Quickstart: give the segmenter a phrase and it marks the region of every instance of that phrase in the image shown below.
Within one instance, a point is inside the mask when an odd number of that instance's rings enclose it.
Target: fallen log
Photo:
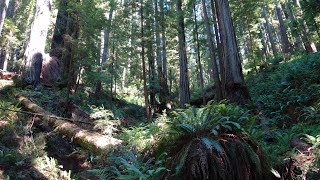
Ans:
[[[77,144],[84,148],[96,153],[104,153],[108,151],[112,147],[120,144],[121,141],[110,136],[107,136],[85,130],[76,125],[61,119],[60,118],[45,110],[25,97],[21,95],[16,95],[16,97],[23,107],[28,110],[35,113],[39,114],[43,114],[43,116],[39,116],[42,120],[46,121],[49,126],[55,129],[55,131],[62,135],[66,136],[73,140]],[[42,122],[42,126],[44,126],[43,124]]]

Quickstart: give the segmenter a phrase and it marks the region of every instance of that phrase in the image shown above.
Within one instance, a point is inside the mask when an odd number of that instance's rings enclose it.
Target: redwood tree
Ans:
[[[224,0],[216,0],[217,11],[219,24],[221,31],[220,30],[222,45],[222,51],[224,63],[225,75],[225,80],[221,82],[223,82],[223,89],[224,97],[232,102],[239,104],[246,104],[250,99],[249,92],[245,83],[243,76],[241,62],[239,54],[234,30],[229,6],[228,1]]]
[[[0,35],[1,37],[1,33],[3,28],[4,22],[6,15],[7,10],[9,5],[9,0],[1,0],[4,2],[0,3],[0,6],[3,6],[2,11],[0,15]]]
[[[213,37],[209,21],[206,5],[205,0],[202,0],[202,7],[203,11],[202,13],[205,24],[206,29],[207,37],[209,48],[210,54],[210,58],[213,68],[213,75],[215,86],[215,97],[217,101],[223,100],[222,99],[221,82],[220,80],[218,68],[218,65],[215,54],[215,50],[214,46]]]
[[[37,0],[36,3],[36,7],[32,25],[31,26],[30,36],[29,39],[27,47],[24,54],[23,63],[23,78],[25,82],[29,84],[33,84],[35,79],[35,71],[33,66],[33,62],[36,61],[38,56],[34,56],[39,53],[44,54],[45,47],[47,35],[48,30],[50,22],[51,0]]]
[[[177,0],[176,4],[177,16],[177,28],[178,32],[179,50],[180,73],[180,81],[179,85],[180,85],[179,89],[180,103],[181,108],[185,108],[186,106],[190,101],[189,81],[188,76],[188,69],[187,58],[186,49],[185,30],[184,17],[182,9],[182,0]]]
[[[143,0],[141,0],[140,6],[140,19],[141,43],[141,55],[143,79],[144,93],[145,105],[147,121],[149,124],[151,121],[150,112],[149,108],[148,93],[146,79],[146,75],[145,60],[144,56],[145,54],[145,50],[144,45],[145,47],[145,43],[144,36],[145,38],[144,31],[144,17],[143,8]]]

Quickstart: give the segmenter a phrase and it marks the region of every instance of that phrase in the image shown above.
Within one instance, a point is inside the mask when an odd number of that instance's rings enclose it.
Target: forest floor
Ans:
[[[0,109],[5,107],[8,109],[1,109],[0,118],[0,134],[1,138],[0,143],[0,179],[6,179],[10,176],[10,179],[70,179],[71,176],[76,177],[78,172],[79,173],[93,168],[94,166],[90,161],[90,152],[73,143],[71,139],[60,135],[51,128],[44,128],[36,125],[35,123],[37,116],[35,115],[26,113],[23,109],[21,109],[16,99],[15,100],[13,89],[11,89],[12,81],[8,80],[2,81],[0,83],[0,90],[1,94],[0,98],[1,104]],[[40,98],[42,94],[38,94],[37,100],[36,100],[35,94],[30,93],[28,96],[36,101],[43,101],[43,103],[48,103],[44,97]],[[84,178],[95,179],[98,177],[87,177],[82,175],[78,179],[82,176]],[[54,98],[55,96],[50,96]]]
[[[306,177],[311,180],[320,178],[320,125],[320,53],[304,57],[286,64],[271,65],[257,74],[248,75],[247,81],[252,97],[252,102],[260,104],[258,109],[249,107],[249,111],[260,111],[255,112],[261,121],[266,121],[247,131],[264,149],[280,175],[289,179],[300,179]],[[35,91],[31,88],[24,89],[14,88],[11,80],[0,80],[0,118],[0,179],[99,179],[103,169],[106,165],[107,154],[95,154],[74,143],[72,139],[61,135],[48,126],[38,126],[36,114],[24,113],[26,111],[15,97],[16,93],[24,95],[35,103],[58,116],[61,116],[61,103],[64,92],[51,88],[42,87],[39,91]],[[141,125],[135,125],[134,118],[142,120],[143,108],[120,100],[115,100],[119,108],[113,111],[96,108],[97,112],[110,119],[119,119],[109,129],[100,124],[85,124],[77,123],[79,127],[101,133],[112,135],[115,126],[120,132],[125,126],[142,127],[142,132],[146,129]],[[89,111],[84,105],[89,98],[84,89],[81,96],[74,100],[76,104],[83,108],[74,118],[79,119],[88,119],[87,115],[93,112],[87,113]],[[269,137],[265,136],[266,127]]]

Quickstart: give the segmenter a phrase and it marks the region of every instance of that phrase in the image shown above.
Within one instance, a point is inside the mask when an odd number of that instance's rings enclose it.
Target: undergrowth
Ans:
[[[285,160],[289,158],[296,159],[301,156],[299,150],[295,149],[290,143],[291,139],[295,137],[311,143],[304,138],[304,134],[309,134],[314,143],[320,133],[319,119],[320,95],[320,53],[314,53],[293,60],[289,62],[276,65],[271,65],[257,73],[247,77],[247,82],[253,102],[263,104],[259,111],[267,117],[267,124],[273,138],[271,142],[266,141],[261,138],[258,138],[260,146],[263,146],[270,158],[273,165],[278,167],[283,165]],[[320,165],[316,160],[312,160],[312,165],[318,167],[318,174]],[[297,178],[306,178],[306,175],[302,173],[301,175],[297,175]],[[297,165],[296,169],[304,169],[303,165]],[[314,150],[310,157],[317,153]],[[262,128],[255,130],[261,132]]]
[[[46,133],[37,133],[34,124],[35,117],[15,112],[20,110],[18,102],[16,102],[11,89],[10,94],[0,97],[6,99],[6,101],[0,100],[0,108],[5,108],[0,110],[0,179],[71,179],[71,175],[70,172],[62,171],[54,159],[48,157],[45,149],[47,145],[46,142]]]
[[[175,179],[197,179],[205,177],[212,178],[219,177],[224,178],[241,177],[255,179],[260,179],[270,175],[270,169],[266,158],[263,152],[245,131],[245,128],[252,128],[256,118],[243,109],[235,105],[224,102],[218,103],[211,102],[202,108],[196,108],[190,107],[185,110],[179,110],[171,112],[168,117],[165,113],[152,123],[124,129],[119,136],[126,144],[126,150],[115,151],[109,158],[109,164],[97,172],[101,173],[103,177],[116,177],[120,179],[158,179],[164,178]]]

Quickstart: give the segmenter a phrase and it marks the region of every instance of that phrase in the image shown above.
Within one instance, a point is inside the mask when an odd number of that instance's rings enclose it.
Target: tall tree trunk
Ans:
[[[131,7],[130,24],[130,36],[128,46],[129,44],[129,55],[127,65],[123,70],[123,80],[122,78],[123,84],[123,90],[125,87],[127,83],[128,85],[127,73],[130,77],[131,72],[131,68],[133,59],[133,54],[134,56],[133,49],[134,28],[134,24],[133,22],[135,21],[134,17],[135,17],[134,13],[136,12],[136,9],[134,4],[133,3]]]
[[[9,0],[1,0],[4,2],[0,3],[0,6],[3,6],[2,11],[0,15],[1,15],[0,18],[0,36],[1,38],[2,28],[3,30],[4,21],[6,17],[7,10],[9,5]]]
[[[269,39],[273,53],[273,54],[276,58],[278,55],[278,53],[274,39],[272,30],[269,20],[266,7],[264,4],[262,7],[262,14],[265,19],[266,23],[265,23]]]
[[[158,0],[154,0],[155,20],[154,18],[155,24],[156,42],[156,51],[157,67],[159,83],[160,87],[160,91],[159,98],[160,104],[164,104],[167,102],[168,90],[168,89],[165,76],[163,72],[164,72],[163,67],[163,62],[162,60],[167,57],[161,57],[166,54],[161,53],[161,49],[162,51],[163,49],[161,46],[160,32],[161,30],[159,24],[159,20],[163,20],[164,21],[159,15],[158,4]]]
[[[312,37],[308,26],[305,20],[304,19],[302,23],[303,27],[302,32],[305,45],[307,51],[310,52],[317,52],[317,49],[313,41],[312,42]],[[296,5],[299,8],[300,14],[304,15],[303,14],[303,13],[301,9],[300,1],[298,0],[294,0]]]
[[[162,72],[160,82],[161,80],[161,87],[160,96],[164,96],[165,97],[165,101],[167,101],[167,96],[169,95],[168,82],[167,63],[167,59],[166,40],[166,35],[165,18],[165,14],[164,10],[165,2],[164,0],[160,0],[160,15],[161,41],[161,46],[162,56],[161,54],[162,62]]]
[[[102,69],[103,67],[101,66],[103,66],[108,58],[109,40],[109,35],[111,31],[111,25],[112,21],[113,13],[115,7],[114,1],[111,1],[110,3],[110,7],[109,18],[107,22],[107,27],[104,31],[104,39],[103,50],[101,58],[101,60],[100,65]],[[100,97],[99,96],[102,90],[102,84],[101,80],[98,80],[96,83],[96,87],[95,91],[96,97]],[[101,71],[101,69],[98,70]]]
[[[222,97],[221,83],[219,75],[218,66],[215,54],[214,52],[216,51],[214,47],[214,45],[211,28],[209,22],[209,20],[207,12],[207,8],[205,2],[205,0],[202,0],[202,7],[203,11],[202,14],[205,24],[209,49],[211,62],[213,66],[213,75],[215,86],[215,99],[218,101],[222,100],[223,95]]]
[[[199,72],[200,83],[201,89],[202,101],[203,106],[206,102],[206,98],[205,95],[204,86],[203,71],[201,63],[200,46],[199,40],[198,25],[197,15],[196,4],[196,0],[194,0],[193,10],[194,14],[195,28],[195,32],[194,34],[196,43],[197,61]]]
[[[188,74],[188,67],[187,60],[186,47],[185,32],[184,27],[185,29],[184,21],[184,17],[182,9],[182,0],[177,0],[176,4],[177,16],[177,28],[178,32],[179,50],[180,73],[179,91],[180,101],[180,106],[181,108],[185,108],[186,106],[190,101],[189,81]]]
[[[37,0],[36,3],[36,8],[34,16],[29,39],[27,47],[24,54],[23,63],[23,78],[26,83],[30,84],[34,83],[35,77],[34,69],[33,68],[33,64],[36,59],[34,59],[34,56],[39,53],[44,54],[45,47],[48,29],[49,27],[50,21],[51,1],[49,0]]]
[[[113,15],[114,10],[115,6],[113,1],[112,0],[110,7],[111,5],[110,9],[111,8],[109,13],[109,17],[107,21],[107,27],[104,31],[104,45],[102,57],[101,61],[101,65],[103,65],[106,61],[108,58],[108,51],[109,47],[108,49],[109,41],[109,35],[111,31],[111,27]]]
[[[145,54],[144,43],[145,45],[144,38],[144,15],[143,11],[144,11],[143,3],[144,5],[143,0],[141,0],[140,3],[140,19],[141,43],[141,58],[142,64],[143,78],[144,94],[145,104],[146,112],[147,122],[150,123],[151,121],[149,106],[148,97],[147,82],[146,75],[145,60],[144,58]]]
[[[59,8],[57,16],[56,21],[54,32],[51,45],[51,49],[61,48],[63,45],[63,36],[64,34],[68,34],[67,25],[68,21],[67,16],[68,18],[68,14],[65,8],[67,8],[68,5],[67,0],[60,0],[59,3]],[[61,59],[62,55],[55,54],[53,55],[60,59]]]
[[[5,49],[6,49],[5,52],[3,63],[3,68],[1,68],[5,71],[7,71],[8,62],[10,58],[10,48],[12,43],[9,39],[6,44]],[[9,33],[10,38],[11,37],[13,36],[13,32],[11,30]]]
[[[223,50],[223,54],[225,74],[225,84],[223,84],[224,95],[226,99],[230,100],[232,102],[239,104],[245,104],[249,102],[250,98],[249,92],[245,83],[242,72],[241,62],[238,51],[237,44],[232,22],[231,14],[227,0],[216,0],[216,3],[218,11],[219,23],[221,30],[221,38]]]
[[[51,47],[52,48],[51,55],[56,57],[61,60],[62,72],[62,80],[64,85],[69,83],[72,85],[76,83],[77,76],[74,70],[74,65],[75,61],[71,58],[73,49],[71,47],[76,47],[71,44],[78,38],[80,29],[79,22],[79,16],[77,12],[71,6],[72,4],[70,0],[60,0],[59,5],[58,16],[57,14],[56,24],[52,40]],[[79,1],[75,1],[76,3],[80,3]]]
[[[284,22],[282,14],[282,8],[280,2],[278,2],[276,6],[277,18],[278,16],[280,30],[282,49],[283,53],[292,53],[292,45],[289,40],[287,33],[287,29]]]
[[[149,68],[149,88],[150,94],[149,92],[150,100],[150,104],[152,112],[154,112],[154,108],[156,104],[155,95],[155,64],[154,60],[153,43],[153,33],[151,25],[151,17],[150,13],[152,8],[152,1],[150,0],[148,0],[146,4],[145,2],[146,22],[146,40],[147,56]]]
[[[270,54],[269,48],[267,44],[267,40],[266,35],[264,32],[264,27],[262,23],[259,23],[259,27],[261,38],[261,42],[263,46],[263,51],[265,58],[264,56],[265,60],[266,60],[266,59]]]
[[[114,90],[114,93],[113,90],[113,86],[115,85],[115,89],[116,89],[116,86],[115,65],[116,67],[115,62],[115,35],[113,35],[112,46],[112,53],[110,57],[111,63],[111,67],[110,80],[111,78],[110,83],[110,101],[111,107],[112,109],[113,98],[113,94],[117,93],[116,92],[116,90]],[[115,79],[115,84],[114,83],[113,79]]]
[[[217,46],[219,62],[219,68],[221,84],[224,84],[225,74],[223,58],[222,47],[221,39],[219,35],[220,33],[220,27],[219,23],[217,19],[218,19],[217,8],[215,4],[214,0],[210,0],[212,13],[212,17],[214,26],[215,35]]]
[[[7,40],[3,57],[4,57],[3,64],[3,70],[6,71],[7,71],[8,62],[10,59],[12,54],[14,57],[15,53],[16,52],[12,52],[14,48],[11,48],[12,44],[13,44],[12,39],[13,35],[13,31],[14,30],[10,29],[8,34],[10,38]],[[16,17],[19,4],[18,0],[14,0],[9,3],[9,6],[7,10],[7,18],[11,18],[13,23],[16,23]],[[1,30],[0,33],[1,35]]]
[[[306,50],[304,45],[302,41],[301,34],[300,32],[295,29],[299,29],[298,28],[297,26],[298,22],[296,18],[296,17],[293,12],[292,5],[291,1],[287,1],[289,2],[286,2],[286,6],[288,14],[288,16],[291,22],[291,32],[294,37],[295,37],[295,41],[294,46],[297,50],[304,51]]]

